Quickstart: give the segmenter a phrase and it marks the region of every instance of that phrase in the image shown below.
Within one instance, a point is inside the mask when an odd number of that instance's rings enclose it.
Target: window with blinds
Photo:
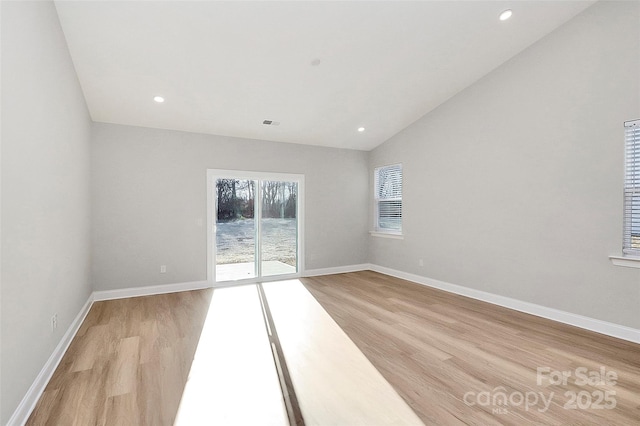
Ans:
[[[624,193],[624,223],[623,254],[633,256],[640,256],[640,119],[637,120],[625,122],[625,170]]]
[[[374,172],[374,188],[375,210],[375,231],[380,232],[394,234],[401,234],[402,230],[402,164],[397,164],[376,168]]]

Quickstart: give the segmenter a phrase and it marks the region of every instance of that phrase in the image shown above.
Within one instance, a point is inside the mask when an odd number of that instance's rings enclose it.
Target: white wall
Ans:
[[[398,162],[404,164],[404,241],[370,237],[370,262],[386,267],[640,329],[640,270],[613,266],[607,256],[621,253],[623,152],[623,121],[640,118],[640,2],[600,2],[371,152],[370,175],[376,166]],[[419,259],[424,259],[424,267],[419,267]]]
[[[100,290],[206,280],[207,253],[206,216],[206,172],[208,168],[305,174],[306,203],[305,210],[306,269],[312,269],[364,263],[367,256],[367,224],[363,219],[368,215],[368,152],[326,148],[107,124],[94,123],[92,134],[92,282],[96,290]],[[160,275],[160,265],[167,265],[167,272]]]
[[[2,146],[1,181],[2,185],[1,292],[2,370],[0,423],[5,424],[90,294],[89,267],[90,232],[89,227],[89,154],[90,120],[53,3],[49,2],[2,2],[2,74]],[[54,313],[58,313],[58,330],[52,334],[50,320]]]

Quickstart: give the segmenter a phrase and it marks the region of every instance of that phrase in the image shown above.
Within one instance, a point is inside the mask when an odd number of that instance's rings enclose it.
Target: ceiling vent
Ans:
[[[263,120],[263,124],[266,125],[275,126],[279,126],[280,124],[281,123],[276,121],[270,120]]]

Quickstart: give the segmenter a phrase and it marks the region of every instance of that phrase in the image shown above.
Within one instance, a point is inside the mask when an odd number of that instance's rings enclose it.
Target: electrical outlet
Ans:
[[[57,313],[55,313],[51,318],[51,329],[52,333],[56,331],[57,327],[58,319]]]
[[[423,259],[419,259],[418,264],[419,262],[419,266],[423,267],[424,265],[424,261]]]
[[[166,273],[166,265],[161,265],[160,268],[160,273]]]

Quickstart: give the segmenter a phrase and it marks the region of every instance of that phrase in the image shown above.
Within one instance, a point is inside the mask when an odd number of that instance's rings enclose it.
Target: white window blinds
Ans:
[[[628,255],[636,256],[640,256],[640,120],[625,122],[625,171],[624,194],[624,225],[623,252]]]
[[[375,225],[376,231],[381,232],[400,234],[402,230],[402,164],[397,164],[374,169],[374,177],[375,221]]]

